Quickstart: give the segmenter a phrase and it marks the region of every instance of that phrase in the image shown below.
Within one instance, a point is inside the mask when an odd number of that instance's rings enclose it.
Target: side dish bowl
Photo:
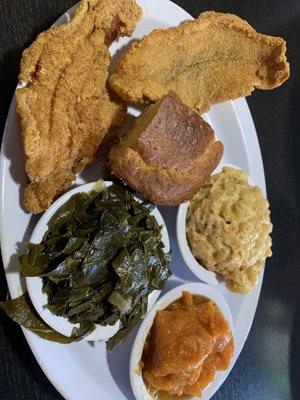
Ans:
[[[41,277],[27,277],[26,282],[30,298],[36,310],[44,321],[52,328],[58,332],[66,336],[70,336],[73,329],[79,326],[79,324],[71,324],[66,318],[54,315],[45,306],[47,303],[47,295],[42,290],[43,282]],[[30,239],[30,242],[35,243],[40,243],[42,240],[48,228],[48,224],[50,220],[59,208],[69,200],[72,195],[82,192],[89,192],[93,190],[97,190],[97,183],[94,182],[76,187],[65,194],[55,201],[52,205],[43,215],[37,224]],[[81,340],[92,341],[107,340],[116,334],[120,327],[120,321],[118,320],[114,325],[106,326],[97,325],[96,329]],[[156,206],[151,212],[161,227],[162,241],[164,245],[164,250],[167,254],[170,251],[169,236],[163,219]],[[151,308],[159,296],[160,292],[159,290],[154,290],[148,298],[148,310]],[[108,187],[113,183],[109,181],[105,181],[105,186]],[[136,201],[142,201],[135,196],[134,197]]]
[[[186,229],[186,221],[189,202],[185,202],[179,206],[177,216],[176,227],[177,239],[180,250],[183,258],[187,266],[196,277],[202,281],[208,284],[214,285],[223,284],[223,283],[218,277],[216,273],[207,269],[201,265],[199,261],[194,257],[190,248],[187,240]],[[235,165],[227,163],[221,163],[215,170],[212,175],[214,175],[221,172],[224,167],[231,167],[237,169],[242,169]],[[249,181],[250,185],[254,185],[249,175],[248,173]]]
[[[130,379],[133,392],[135,396],[136,400],[153,400],[154,398],[147,389],[140,370],[140,362],[145,342],[154,320],[157,311],[164,309],[173,302],[181,297],[183,291],[188,291],[194,295],[200,295],[206,297],[214,302],[230,325],[231,331],[234,337],[232,317],[229,306],[221,294],[209,285],[194,282],[180,285],[166,293],[152,308],[143,321],[135,340],[132,351],[130,361]],[[201,400],[209,399],[209,391],[215,392],[213,390],[220,386],[223,381],[226,378],[228,371],[216,372],[214,381],[205,389],[201,397]]]

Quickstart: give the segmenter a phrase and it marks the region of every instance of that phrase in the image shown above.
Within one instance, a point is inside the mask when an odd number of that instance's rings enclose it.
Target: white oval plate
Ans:
[[[60,333],[66,336],[71,336],[73,328],[79,327],[79,324],[71,324],[66,318],[58,316],[50,312],[45,306],[47,303],[47,295],[42,292],[43,282],[42,277],[27,277],[26,280],[27,289],[32,302],[35,308],[47,324]],[[81,185],[69,191],[56,200],[40,219],[35,228],[30,239],[30,242],[40,244],[48,228],[48,223],[60,207],[64,205],[75,193],[88,192],[92,191],[97,183],[93,182],[83,185]],[[82,339],[84,341],[88,341],[107,340],[116,334],[120,327],[120,319],[113,325],[102,326],[96,324],[96,328],[93,332]],[[162,227],[161,232],[165,253],[169,253],[170,249],[169,239],[167,229],[164,221],[157,207],[154,207],[151,212],[158,224]],[[159,296],[161,291],[155,290],[148,296],[148,310],[152,307]],[[105,181],[105,186],[108,187],[113,183],[110,181]],[[135,197],[138,202],[143,201]]]
[[[86,342],[62,345],[43,340],[30,332],[24,331],[25,336],[38,362],[48,378],[66,400],[90,400],[94,399],[109,400],[130,400],[134,399],[129,380],[129,361],[133,340],[137,330],[135,329],[129,336],[123,347],[114,349],[111,354],[106,352],[104,343],[98,342],[93,346]],[[8,116],[2,143],[0,166],[0,214],[1,224],[0,228],[2,256],[9,289],[12,298],[18,297],[26,288],[20,276],[17,258],[23,251],[23,242],[28,241],[38,218],[27,213],[22,209],[20,193],[28,181],[25,173],[22,146],[15,106],[13,99]],[[214,106],[205,117],[215,130],[217,138],[222,140],[225,146],[223,162],[238,165],[250,174],[254,183],[261,187],[265,195],[265,183],[263,167],[258,140],[252,118],[245,99],[239,99],[233,102],[227,102]],[[179,7],[167,0],[137,0],[143,8],[144,15],[132,38],[139,38],[155,28],[176,26],[183,21],[192,17]],[[217,287],[228,303],[232,314],[235,334],[236,358],[241,350],[251,326],[258,300],[262,281],[261,277],[254,291],[247,297],[231,293],[223,287]],[[185,265],[180,253],[176,239],[176,219],[177,207],[159,207],[168,229],[172,251],[172,260],[173,278],[168,282],[167,290],[186,282],[193,281],[194,276]],[[91,182],[99,179],[99,163],[88,168],[78,177],[76,184]],[[120,48],[132,39],[122,39],[111,47],[114,54],[120,45]],[[74,11],[74,7],[57,21],[60,23],[67,20]]]
[[[147,315],[142,323],[135,340],[130,360],[130,378],[133,391],[137,400],[156,400],[149,392],[145,384],[142,376],[140,372],[140,363],[145,342],[154,320],[157,311],[164,309],[176,300],[182,297],[182,292],[187,291],[195,295],[201,295],[213,301],[219,309],[224,317],[228,322],[234,338],[234,334],[232,316],[229,307],[224,298],[219,292],[209,285],[201,283],[187,283],[176,287],[168,292],[158,301]],[[230,368],[230,367],[225,371],[218,371],[215,376],[214,380],[205,388],[201,396],[201,400],[208,400],[215,391],[215,387],[219,387],[226,377]]]

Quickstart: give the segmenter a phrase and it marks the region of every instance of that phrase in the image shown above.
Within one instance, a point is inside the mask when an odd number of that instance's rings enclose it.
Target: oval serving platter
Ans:
[[[114,349],[111,353],[107,353],[103,342],[84,342],[67,345],[62,345],[40,339],[32,333],[24,330],[25,336],[37,361],[48,378],[65,399],[72,400],[100,399],[105,400],[130,400],[134,399],[130,384],[129,373],[129,363],[132,346],[138,327],[131,332],[125,344]],[[23,250],[23,243],[28,241],[38,218],[25,212],[20,204],[20,194],[27,180],[24,168],[23,154],[14,98],[8,115],[1,149],[0,172],[1,217],[0,224],[2,258],[11,297],[17,298],[27,287],[19,274],[18,256]],[[253,182],[260,187],[265,195],[265,179],[259,144],[251,115],[245,99],[239,99],[235,101],[217,104],[204,116],[214,129],[218,139],[222,140],[225,146],[225,151],[222,162],[234,164],[247,171]],[[165,28],[175,26],[192,17],[169,0],[137,0],[143,9],[143,17],[131,38],[123,38],[111,46],[111,55],[134,39],[138,39],[156,28]],[[259,297],[262,280],[262,275],[251,295],[245,296],[231,293],[222,285],[213,286],[224,296],[232,313],[235,341],[235,350],[233,366],[243,346],[252,323]],[[166,291],[186,282],[195,281],[195,277],[189,270],[181,257],[176,237],[176,221],[177,207],[159,207],[169,232],[172,252],[172,267],[173,275],[166,286]],[[77,179],[75,185],[92,182],[99,178],[100,164],[94,164],[86,169]],[[76,6],[74,6],[59,19],[56,24],[68,21],[72,15]],[[218,385],[208,389],[208,399],[214,394],[222,381]],[[129,112],[136,115],[138,111],[129,107]]]

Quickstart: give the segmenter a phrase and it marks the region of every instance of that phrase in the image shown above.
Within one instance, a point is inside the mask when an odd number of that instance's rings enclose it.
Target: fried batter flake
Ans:
[[[76,174],[94,159],[100,145],[113,139],[116,128],[123,124],[126,110],[126,105],[107,90],[108,69],[110,58],[108,47],[117,37],[131,34],[141,16],[141,10],[134,0],[82,0],[71,22],[52,28],[40,34],[32,45],[23,52],[19,81],[27,83],[26,87],[17,91],[17,106],[24,147],[26,169],[30,182],[24,192],[24,207],[32,213],[38,213],[48,208],[54,199],[70,186]]]
[[[271,89],[281,85],[289,76],[289,65],[285,57],[286,44],[283,39],[257,33],[248,23],[235,15],[212,12],[204,12],[196,20],[183,22],[179,27],[168,29],[158,29],[153,31],[139,42],[132,44],[129,50],[118,63],[115,73],[110,77],[110,85],[124,100],[135,103],[152,102],[157,100],[163,96],[171,89],[179,95],[186,104],[197,109],[202,113],[208,110],[212,104],[245,96],[250,95],[254,88]]]

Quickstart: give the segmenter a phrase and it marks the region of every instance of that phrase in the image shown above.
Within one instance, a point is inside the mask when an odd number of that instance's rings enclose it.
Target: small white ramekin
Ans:
[[[140,368],[140,362],[145,342],[154,320],[157,311],[164,309],[173,302],[181,297],[183,291],[188,291],[194,294],[206,297],[214,302],[220,310],[222,314],[229,324],[234,337],[232,317],[230,309],[225,299],[217,290],[210,286],[199,282],[195,283],[187,283],[176,287],[168,292],[160,299],[156,302],[143,321],[137,334],[132,350],[130,361],[130,379],[133,392],[136,400],[153,400],[155,399],[148,391],[142,376]],[[213,393],[221,384],[227,376],[229,369],[226,371],[219,371],[216,375],[214,380],[203,392],[201,396],[201,400],[206,400],[211,397],[208,392]]]
[[[181,204],[178,209],[176,227],[177,239],[180,250],[183,258],[187,266],[196,277],[202,281],[208,284],[214,285],[223,284],[223,283],[218,277],[216,273],[208,270],[200,264],[198,260],[194,257],[188,244],[186,233],[186,218],[189,205],[189,201]],[[230,164],[220,163],[213,173],[213,175],[218,173],[222,171],[223,167],[230,167],[238,169],[242,169],[237,166]],[[248,174],[249,182],[252,186],[251,178]]]

